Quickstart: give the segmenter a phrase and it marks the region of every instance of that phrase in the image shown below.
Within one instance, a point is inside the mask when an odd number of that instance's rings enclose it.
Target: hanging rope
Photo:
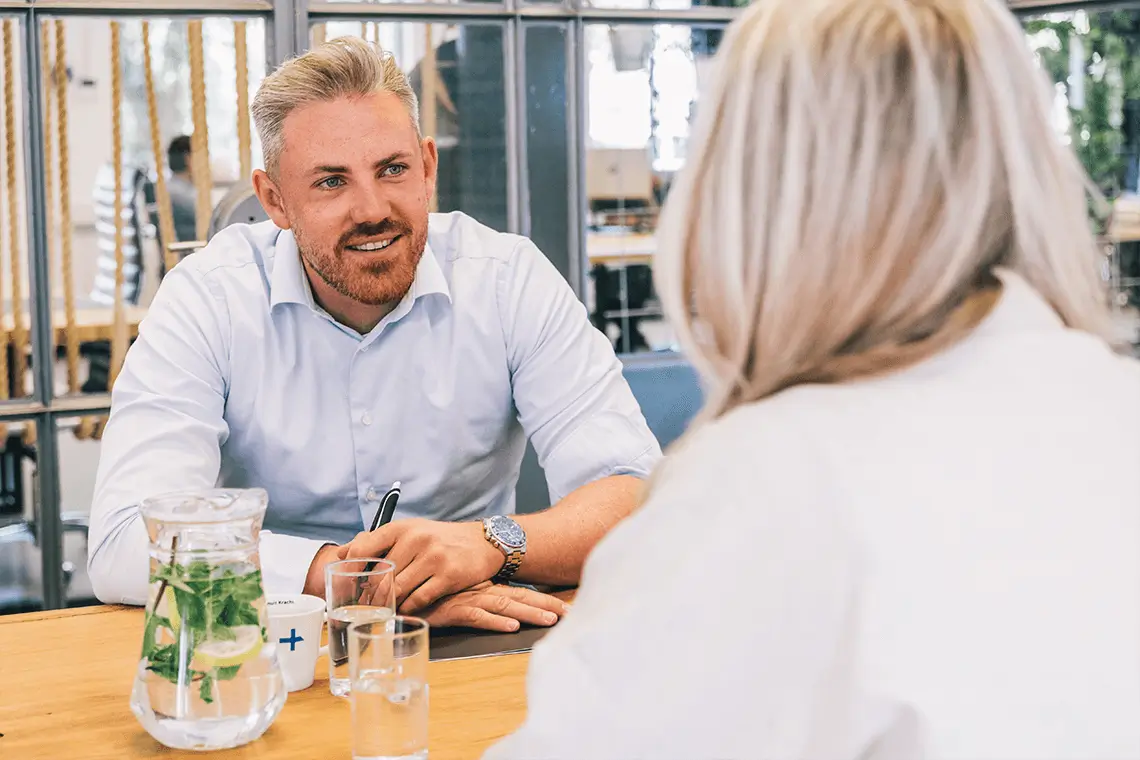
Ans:
[[[114,202],[113,206],[114,222],[115,267],[113,317],[110,364],[107,386],[107,391],[111,390],[123,364],[128,344],[123,293],[124,287],[124,267],[125,263],[124,248],[125,239],[122,216],[124,209],[123,199],[122,116],[121,36],[119,22],[111,21],[111,31],[112,157],[112,167],[114,174]],[[101,438],[106,421],[106,417],[100,417],[93,432],[96,439]]]
[[[114,306],[110,371],[108,382],[108,391],[112,388],[124,360],[128,342],[124,300],[125,236],[122,216],[124,209],[123,199],[122,110],[121,36],[119,22],[111,22],[112,156],[115,194],[114,203],[115,278],[114,283]]]
[[[166,180],[166,168],[158,116],[157,100],[154,83],[152,61],[152,54],[149,35],[149,22],[142,21],[142,33],[145,83],[151,143],[156,172],[155,191],[158,215],[160,249],[165,265],[165,271],[169,272],[178,261],[178,257],[169,247],[176,239],[172,205]]]
[[[46,21],[41,27],[41,77],[44,85],[43,110],[44,130],[43,137],[44,143],[45,217],[47,233],[46,237],[47,253],[49,262],[54,262],[57,256],[55,210],[55,168],[53,101],[52,26]]]
[[[65,29],[63,20],[54,20],[55,44],[54,74],[51,80],[56,100],[59,159],[60,248],[62,283],[65,311],[65,336],[69,392],[73,394],[79,393],[80,354],[76,319],[72,237],[68,120],[68,76],[67,71]],[[93,433],[96,422],[90,416],[81,419],[74,432],[75,436],[80,439],[90,438]]]
[[[208,145],[208,130],[206,116],[206,92],[204,76],[204,63],[202,21],[196,20],[189,22],[189,52],[193,129],[191,144],[191,154],[195,185],[197,190],[196,217],[196,235],[201,242],[207,238],[210,216],[212,212],[211,189],[212,181]]]
[[[237,103],[237,126],[240,180],[249,180],[252,172],[251,159],[251,145],[249,99],[249,87],[246,21],[234,21]]]
[[[5,149],[8,239],[12,309],[14,328],[12,332],[13,352],[13,380],[12,395],[17,398],[24,397],[27,368],[28,332],[24,312],[24,285],[20,247],[17,187],[16,121],[15,114],[14,20],[8,19],[3,24],[3,84],[5,111]]]

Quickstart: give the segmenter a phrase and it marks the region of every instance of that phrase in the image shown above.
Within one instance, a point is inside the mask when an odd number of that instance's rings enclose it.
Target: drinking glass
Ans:
[[[351,688],[348,665],[347,628],[358,620],[373,620],[377,614],[389,618],[395,615],[395,565],[381,558],[357,558],[329,563],[326,567],[326,599],[329,636],[329,684],[332,695],[342,697],[348,695]]]
[[[349,627],[348,640],[350,664],[353,756],[354,760],[426,760],[428,753],[429,690],[428,681],[429,645],[429,627],[426,621],[415,617],[396,616],[386,619],[376,619],[354,623]]]

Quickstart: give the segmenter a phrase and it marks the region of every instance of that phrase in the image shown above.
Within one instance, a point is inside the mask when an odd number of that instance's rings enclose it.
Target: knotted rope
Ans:
[[[210,165],[204,72],[203,33],[201,20],[189,21],[189,53],[193,130],[191,141],[191,154],[195,184],[197,191],[196,216],[196,233],[199,240],[204,241],[208,234],[210,216],[212,212],[211,189],[212,181]]]

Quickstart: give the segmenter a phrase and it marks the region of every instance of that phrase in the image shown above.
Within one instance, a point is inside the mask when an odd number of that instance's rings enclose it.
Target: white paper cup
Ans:
[[[319,657],[328,654],[328,646],[319,646],[325,617],[325,601],[317,597],[301,594],[269,595],[267,601],[270,640],[276,643],[278,660],[287,690],[291,692],[308,688],[314,681],[316,662]]]

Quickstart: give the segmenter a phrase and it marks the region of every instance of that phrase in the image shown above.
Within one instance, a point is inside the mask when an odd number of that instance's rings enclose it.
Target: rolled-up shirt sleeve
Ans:
[[[113,389],[111,415],[103,436],[90,522],[88,570],[96,597],[106,603],[144,604],[147,598],[149,574],[148,536],[138,505],[143,499],[172,491],[213,488],[218,482],[222,445],[230,432],[224,418],[229,368],[229,317],[224,298],[212,292],[206,278],[187,261],[167,274],[141,326]],[[324,542],[266,533],[262,534],[260,551],[267,592],[300,592],[312,557]]]
[[[500,274],[498,298],[503,321],[512,378],[512,391],[520,422],[533,445],[546,475],[552,501],[557,501],[580,486],[611,475],[647,476],[661,457],[661,451],[622,373],[622,366],[607,338],[591,324],[584,306],[558,271],[530,241],[521,241]]]

